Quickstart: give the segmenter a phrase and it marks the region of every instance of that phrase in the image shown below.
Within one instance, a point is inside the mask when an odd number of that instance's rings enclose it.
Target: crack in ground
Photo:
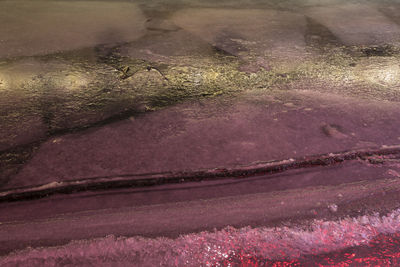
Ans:
[[[188,182],[195,182],[220,179],[235,178],[245,178],[257,175],[266,175],[290,170],[320,166],[329,166],[351,160],[361,159],[365,162],[380,156],[383,161],[385,156],[394,156],[396,159],[400,154],[400,145],[394,145],[390,146],[383,146],[378,149],[369,149],[353,150],[341,152],[307,156],[299,158],[265,162],[256,162],[249,165],[230,168],[216,168],[191,171],[171,172],[136,174],[124,174],[108,176],[88,177],[74,180],[58,182],[54,182],[31,187],[22,187],[0,192],[0,202],[6,202],[22,200],[27,200],[46,197],[58,193],[74,193],[84,191],[90,191],[120,188],[141,187]]]

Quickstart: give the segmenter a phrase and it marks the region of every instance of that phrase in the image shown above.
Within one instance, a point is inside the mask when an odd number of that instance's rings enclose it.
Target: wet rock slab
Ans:
[[[199,9],[186,9],[176,12],[171,19],[178,26],[198,36],[214,46],[228,53],[238,56],[270,56],[285,60],[304,57],[305,47],[304,34],[306,23],[304,15],[285,11],[248,9],[225,9],[201,8]]]
[[[136,4],[124,2],[88,1],[0,1],[0,25],[6,26],[0,28],[0,57],[28,56],[81,48],[107,43],[124,42],[135,40],[144,34],[145,17]]]
[[[91,122],[101,120],[103,115],[100,107],[94,115],[90,110],[90,104],[95,96],[99,97],[99,93],[107,94],[101,90],[105,87],[110,88],[113,80],[112,73],[108,68],[108,76],[104,73],[100,75],[87,72],[88,68],[82,67],[85,63],[76,64],[60,59],[51,59],[27,58],[0,65],[0,88],[2,92],[0,96],[0,122],[2,126],[0,133],[0,144],[1,150],[28,144],[43,139],[53,130],[69,128],[87,124]],[[97,73],[102,72],[99,67]]]
[[[399,143],[400,108],[394,103],[382,103],[375,101],[363,101],[332,95],[320,94],[313,92],[299,91],[295,93],[282,92],[274,94],[253,93],[236,100],[220,98],[221,103],[193,102],[180,105],[79,133],[52,138],[44,143],[33,158],[6,187],[13,187],[47,183],[57,181],[113,175],[146,173],[151,172],[191,170],[245,164],[261,160],[265,161],[371,147]]]
[[[243,6],[236,2],[218,4],[191,2],[174,7],[158,3],[134,4],[123,2],[107,2],[1,1],[0,21],[10,27],[1,28],[0,57],[11,57],[0,62],[0,104],[0,150],[11,149],[37,141],[46,141],[37,154],[16,179],[12,186],[24,185],[21,177],[26,176],[27,181],[36,181],[36,177],[43,176],[43,182],[111,174],[190,169],[231,165],[259,160],[283,159],[293,156],[335,151],[365,146],[397,142],[399,87],[399,49],[393,44],[399,31],[387,7],[341,3],[334,1],[319,3],[308,1],[298,9],[271,3],[257,9],[257,5]],[[255,96],[233,101],[230,96],[246,90],[254,91]],[[10,16],[5,11],[34,19],[35,23]],[[296,90],[297,98],[290,94],[294,89],[308,90],[309,100]],[[224,94],[222,104],[214,103],[211,98]],[[286,90],[286,95],[276,94],[272,90]],[[348,45],[363,44],[355,47],[341,47],[341,42]],[[83,132],[76,134],[60,134],[78,130]],[[175,107],[170,106],[186,100],[190,101]],[[320,44],[319,50],[310,44]],[[91,131],[81,131],[94,126]],[[385,134],[377,130],[385,128]]]
[[[380,45],[400,42],[400,26],[392,21],[391,19],[379,11],[376,7],[372,6],[357,4],[343,4],[341,5],[333,6],[313,7],[307,10],[306,14],[328,28],[346,45]]]

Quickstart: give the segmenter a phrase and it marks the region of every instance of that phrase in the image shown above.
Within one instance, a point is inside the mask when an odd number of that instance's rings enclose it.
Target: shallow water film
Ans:
[[[346,1],[342,0],[170,0],[166,1],[106,0],[0,0],[0,259],[1,265],[50,266],[60,265],[207,266],[336,266],[399,265],[400,150],[400,2],[393,0]]]

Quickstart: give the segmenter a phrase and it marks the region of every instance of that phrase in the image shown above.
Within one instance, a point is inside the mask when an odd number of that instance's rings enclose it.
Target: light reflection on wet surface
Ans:
[[[275,267],[302,266],[339,266],[343,267],[350,266],[396,266],[400,265],[400,233],[385,235],[379,235],[371,240],[367,245],[353,247],[340,251],[325,254],[304,256],[303,258],[288,260],[277,261],[260,259],[249,255],[234,255],[232,259],[220,262],[221,266],[271,266]]]
[[[393,144],[399,140],[398,105],[400,98],[400,5],[395,1],[345,1],[337,0],[277,1],[203,1],[6,1],[0,3],[0,187],[49,182],[125,172],[181,169],[187,167],[194,169],[206,166],[246,163],[257,160],[290,158],[295,154],[320,153],[328,149],[345,149]],[[354,266],[399,264],[399,234],[378,235],[367,245],[325,255],[294,257],[289,261],[279,261],[257,254],[257,250],[273,250],[255,242],[250,253],[243,244],[233,250],[221,251],[221,246],[208,247],[208,252],[213,252],[215,265],[228,266],[238,264],[245,266],[308,266],[317,265]],[[231,102],[230,97],[240,95],[244,98],[233,106],[214,104],[213,99]],[[203,101],[189,107],[174,105],[187,101]],[[360,233],[349,231],[349,238]],[[275,143],[283,146],[270,149]],[[46,263],[40,256],[37,263]]]
[[[302,87],[327,93],[334,92],[342,95],[393,101],[399,101],[399,54],[400,28],[397,12],[399,5],[393,2],[355,1],[350,3],[342,1],[225,1],[218,3],[199,1],[148,2],[134,1],[111,2],[105,1],[0,1],[0,7],[0,38],[0,90],[4,92],[0,98],[0,122],[4,128],[0,132],[0,149],[5,150],[43,140],[54,134],[92,126],[110,118],[160,109],[188,99],[229,95],[250,89],[261,88],[265,90]],[[24,124],[30,133],[20,131],[19,124]],[[307,80],[317,85],[304,84]]]

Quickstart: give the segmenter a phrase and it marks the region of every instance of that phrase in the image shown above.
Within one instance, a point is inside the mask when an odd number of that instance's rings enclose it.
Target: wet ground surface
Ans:
[[[0,1],[0,32],[0,191],[75,180],[159,172],[228,168],[243,165],[361,149],[372,150],[400,143],[400,5],[395,1],[250,1],[177,1]],[[372,155],[373,160],[351,160],[338,165],[295,170],[266,177],[173,185],[142,189],[138,188],[60,195],[30,201],[0,203],[0,231],[5,233],[1,249],[2,253],[32,245],[60,245],[74,239],[101,237],[110,234],[122,235],[173,236],[232,225],[236,227],[280,225],[289,220],[299,222],[313,217],[335,220],[343,216],[356,216],[378,211],[382,214],[398,208],[397,180],[400,175],[398,157],[384,158]],[[155,225],[162,217],[171,218],[173,212],[179,222],[166,221],[160,226]],[[53,230],[46,233],[34,231],[39,225]],[[374,203],[371,195],[382,194],[382,202]],[[323,260],[319,257],[306,259],[302,264]],[[328,194],[330,190],[343,196],[342,200]],[[328,205],[339,205],[338,211],[332,212]],[[138,217],[148,218],[146,223],[131,219]],[[365,183],[362,190],[353,183]],[[170,205],[166,211],[156,205]],[[149,214],[155,206],[160,213]],[[280,204],[287,197],[290,205]],[[87,218],[87,226],[78,231]],[[203,216],[193,216],[193,209]],[[89,212],[83,220],[79,214]],[[99,228],[96,220],[105,224]],[[67,228],[57,234],[59,227]]]
[[[227,167],[259,161],[266,161],[363,148],[372,148],[399,142],[400,128],[400,107],[392,103],[384,103],[349,99],[305,92],[285,92],[277,96],[262,93],[246,95],[241,99],[228,99],[229,103],[223,103],[225,99],[211,100],[180,105],[107,125],[82,132],[52,137],[36,151],[35,155],[5,187],[8,188],[43,184],[55,181],[72,180],[102,176],[148,173],[171,171],[194,170],[204,168]]]
[[[177,239],[180,235],[223,229],[227,225],[239,228],[250,225],[256,229],[260,227],[295,227],[299,225],[306,228],[313,226],[313,219],[335,221],[341,219],[373,214],[377,212],[382,215],[399,208],[400,170],[397,160],[382,163],[372,164],[368,161],[354,161],[332,166],[290,171],[280,174],[238,179],[233,178],[222,181],[177,184],[144,188],[102,191],[50,196],[42,199],[0,203],[1,226],[0,224],[2,254],[29,246],[33,247],[62,246],[71,240],[100,238],[110,234],[117,236],[141,236],[155,239],[160,236]],[[350,233],[344,241],[336,242],[333,247],[328,239],[324,253],[335,249],[337,244],[353,244],[355,236],[361,235],[356,228],[350,228]],[[392,231],[394,227],[384,226],[383,230]],[[334,235],[340,235],[342,230],[337,229]],[[157,256],[159,260],[163,260],[163,256]],[[144,247],[138,246],[139,252]]]

